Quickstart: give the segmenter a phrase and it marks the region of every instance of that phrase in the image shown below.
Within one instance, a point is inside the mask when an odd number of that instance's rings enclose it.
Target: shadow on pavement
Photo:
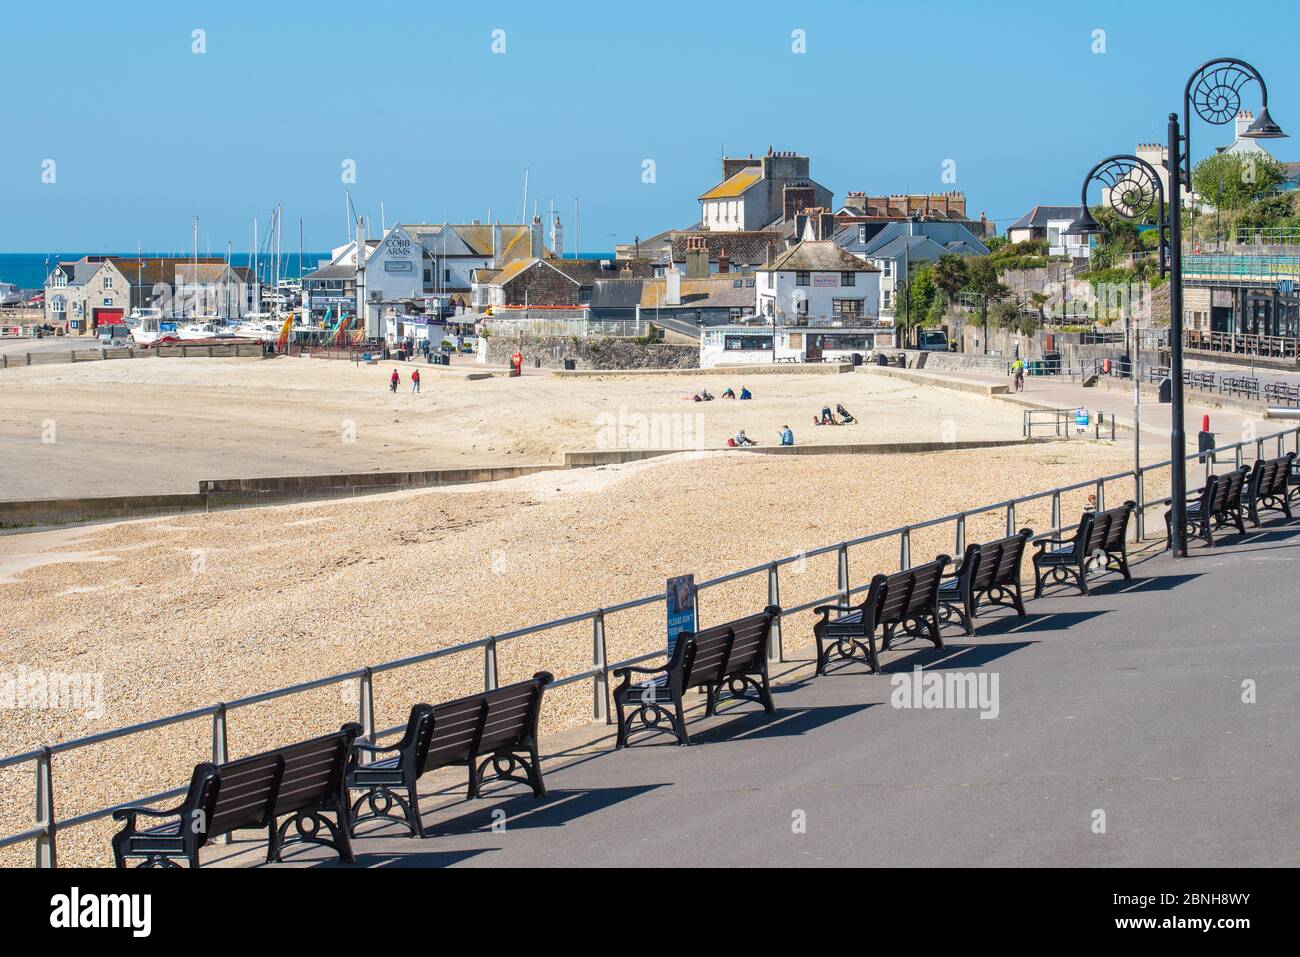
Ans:
[[[529,793],[516,794],[501,801],[491,802],[491,794],[485,793],[476,807],[457,816],[429,823],[426,815],[425,832],[430,837],[449,834],[489,831],[496,825],[503,824],[510,829],[560,827],[578,818],[635,798],[666,785],[651,784],[623,787],[551,790],[544,798],[535,798]],[[383,833],[398,835],[401,831],[393,830]]]
[[[975,638],[999,635],[1046,632],[1068,629],[1108,613],[1106,609],[1099,610],[1043,613],[1032,613],[1025,616],[1007,615],[986,621],[977,620],[976,633]]]
[[[1109,581],[1090,589],[1093,595],[1108,595],[1167,591],[1180,586],[1197,578],[1202,577],[1202,573],[1164,575],[1133,579],[1127,581],[1122,579]]]
[[[697,734],[691,733],[692,744],[724,743],[729,740],[750,740],[798,736],[823,727],[835,721],[863,711],[875,705],[864,703],[856,705],[779,708],[775,716],[759,710],[741,715],[723,724],[715,725]]]
[[[1036,643],[1032,641],[1023,641],[976,645],[958,645],[950,644],[944,648],[927,647],[910,652],[887,663],[882,662],[882,669],[886,674],[910,671],[918,666],[928,670],[955,669],[969,669],[983,666]]]

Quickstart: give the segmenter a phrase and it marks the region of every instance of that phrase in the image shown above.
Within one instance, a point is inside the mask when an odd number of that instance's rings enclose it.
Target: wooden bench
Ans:
[[[1234,525],[1243,535],[1245,531],[1242,499],[1248,473],[1247,467],[1243,466],[1230,472],[1219,475],[1211,475],[1202,489],[1188,496],[1186,510],[1186,532],[1203,539],[1208,546],[1213,546],[1213,528]],[[1172,529],[1172,507],[1165,512],[1167,541],[1171,539]],[[1172,499],[1166,499],[1164,504],[1171,505]]]
[[[186,797],[179,806],[162,810],[141,806],[115,810],[112,818],[126,824],[111,840],[116,867],[125,867],[128,858],[142,858],[141,867],[177,867],[176,858],[185,858],[191,867],[199,867],[199,850],[214,839],[237,830],[266,828],[268,835],[267,863],[278,861],[286,845],[307,842],[333,847],[346,864],[354,861],[349,839],[348,806],[343,785],[346,763],[356,737],[362,733],[361,725],[350,722],[334,733],[220,765],[202,763],[194,769]],[[141,816],[165,822],[151,827],[139,828]],[[297,825],[296,838],[285,840],[289,826]],[[320,816],[323,811],[336,814],[337,823]],[[281,826],[278,819],[291,815]]]
[[[1026,616],[1021,589],[1021,564],[1027,541],[1033,536],[1032,529],[1023,529],[1014,535],[991,543],[968,545],[956,576],[941,583],[938,597],[941,617],[945,623],[957,618],[968,636],[975,634],[974,622],[980,603],[1012,608],[1021,616]]]
[[[1256,527],[1261,526],[1260,511],[1265,508],[1281,511],[1288,518],[1292,517],[1289,491],[1290,477],[1296,453],[1288,453],[1278,458],[1256,461],[1246,484],[1245,502],[1251,522]]]
[[[346,776],[346,789],[366,792],[353,803],[351,815],[354,833],[357,825],[376,818],[406,823],[413,837],[425,836],[418,802],[417,781],[426,773],[443,767],[462,766],[468,768],[468,799],[477,799],[485,770],[490,763],[498,778],[529,785],[536,797],[546,796],[537,743],[537,727],[544,690],[554,679],[550,673],[542,671],[527,680],[437,705],[418,704],[412,707],[403,737],[396,745],[385,746],[356,742]],[[362,764],[360,758],[367,755],[378,759]],[[523,775],[515,774],[516,768],[523,768]]]
[[[618,727],[616,748],[627,747],[632,733],[671,733],[681,745],[690,745],[684,715],[683,692],[691,686],[700,687],[706,693],[706,716],[715,715],[721,689],[726,685],[730,697],[757,701],[771,715],[775,710],[770,688],[767,659],[773,625],[780,620],[781,608],[769,605],[762,612],[695,632],[679,633],[669,662],[658,668],[628,666],[616,669],[613,674],[622,681],[613,691]],[[647,679],[633,683],[634,674],[645,675]]]
[[[1127,526],[1137,503],[1129,500],[1119,507],[1099,512],[1084,512],[1071,539],[1056,536],[1040,539],[1035,542],[1036,551],[1032,558],[1035,574],[1035,598],[1041,596],[1044,583],[1073,583],[1084,595],[1089,593],[1087,580],[1089,572],[1097,566],[1108,569],[1113,566],[1126,580],[1131,578],[1127,556]]]
[[[822,605],[813,610],[821,617],[813,624],[817,648],[816,675],[825,675],[832,660],[837,657],[846,665],[855,660],[864,662],[873,674],[881,673],[875,639],[876,630],[882,631],[881,650],[890,650],[895,632],[899,630],[912,637],[928,637],[936,647],[942,648],[938,596],[944,570],[952,560],[946,555],[939,555],[934,561],[889,575],[879,574],[872,578],[866,597],[860,606],[840,605]]]

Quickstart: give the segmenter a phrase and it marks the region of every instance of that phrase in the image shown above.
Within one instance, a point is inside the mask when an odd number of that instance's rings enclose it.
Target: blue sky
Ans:
[[[506,3],[175,2],[60,3],[57,16],[38,4],[7,4],[1,25],[0,251],[189,249],[193,215],[201,216],[204,248],[247,250],[254,218],[283,203],[286,245],[295,247],[301,217],[309,250],[340,243],[346,227],[342,161],[356,160],[355,205],[377,221],[382,199],[389,222],[518,218],[525,166],[530,169],[530,206],[555,200],[572,241],[573,198],[581,197],[581,246],[588,251],[695,221],[698,195],[719,179],[718,155],[791,149],[812,156],[812,176],[836,193],[965,190],[972,215],[985,211],[1003,227],[1036,202],[1073,202],[1081,175],[1102,156],[1164,137],[1165,116],[1179,107],[1184,80],[1201,61],[1226,54],[1252,61],[1268,79],[1273,117],[1300,136],[1300,68],[1291,49],[1300,17],[1293,3],[1037,2],[806,2]],[[1195,123],[1192,144],[1198,157],[1231,140],[1229,130]],[[1282,159],[1300,159],[1300,146],[1287,139],[1270,148]],[[805,30],[807,53],[790,52],[794,29]],[[195,29],[206,31],[206,54],[190,52]],[[41,183],[42,162],[56,161],[56,183]],[[505,30],[506,53],[490,51],[494,29]],[[1105,30],[1106,53],[1092,53],[1093,30]],[[941,182],[942,163],[956,162],[956,184]],[[656,183],[641,182],[645,159],[655,161]]]

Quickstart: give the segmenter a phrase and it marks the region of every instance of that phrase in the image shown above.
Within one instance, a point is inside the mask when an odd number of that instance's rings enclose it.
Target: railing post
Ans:
[[[1005,535],[1009,537],[1015,534],[1016,508],[1015,502],[1012,502],[1007,505],[1005,515],[1006,530]]]
[[[603,610],[597,610],[592,620],[593,635],[592,656],[592,666],[596,673],[593,677],[593,720],[609,723],[610,717],[608,694],[608,679],[605,628]]]
[[[56,823],[54,817],[52,782],[51,751],[47,745],[36,762],[35,785],[35,817],[37,826],[44,828],[44,833],[35,839],[35,867],[40,868],[53,868],[57,866],[56,842]]]
[[[1059,490],[1052,493],[1051,508],[1051,513],[1052,531],[1059,532],[1061,525],[1061,499]]]
[[[358,680],[358,720],[362,727],[365,740],[371,744],[376,743],[376,731],[374,709],[373,686],[373,671],[367,666]]]
[[[837,550],[837,583],[842,604],[849,604],[850,594],[848,559],[848,545],[842,543]]]
[[[212,718],[212,740],[211,757],[212,763],[219,766],[225,764],[229,759],[227,733],[227,708],[225,702],[219,702]],[[218,843],[228,845],[232,843],[232,836],[229,832],[218,837]]]
[[[1234,447],[1234,468],[1240,468],[1243,464],[1242,445],[1239,441]]]
[[[959,557],[964,554],[966,545],[966,517],[965,513],[960,513],[957,518],[956,528],[955,555]]]
[[[484,691],[496,690],[498,683],[496,644],[496,636],[489,636],[484,647]]]
[[[1095,484],[1096,511],[1099,513],[1105,510],[1105,494],[1104,481],[1099,480]]]
[[[910,527],[904,527],[900,533],[900,570],[906,570],[910,569]]]
[[[1144,487],[1144,474],[1141,469],[1137,469],[1134,474],[1135,488],[1135,501],[1137,505],[1135,512],[1135,542],[1140,543],[1144,541],[1145,535],[1145,510]]]
[[[1264,442],[1263,438],[1256,438],[1256,462],[1264,458],[1263,448]]]
[[[769,644],[768,651],[768,660],[775,663],[784,662],[783,645],[780,618],[772,623],[772,639]],[[778,564],[774,562],[769,565],[768,572],[768,605],[780,607],[779,578]]]

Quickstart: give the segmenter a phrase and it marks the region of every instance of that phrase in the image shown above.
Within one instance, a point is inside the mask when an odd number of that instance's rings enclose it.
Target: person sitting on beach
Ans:
[[[722,393],[721,398],[724,399],[735,399],[736,395],[734,391],[730,386]]]
[[[857,420],[846,410],[842,404],[837,404],[836,410],[840,417],[843,424],[850,424]]]
[[[740,429],[733,438],[737,447],[741,447],[757,445],[757,442],[748,437],[743,429]]]
[[[824,406],[821,412],[821,425],[836,425],[840,424],[836,420],[829,406]]]
[[[398,370],[394,369],[390,378],[390,391],[396,393],[400,380],[400,376]]]
[[[707,388],[703,388],[699,394],[702,401],[710,401],[714,399],[714,396],[708,392]]]
[[[752,395],[746,387],[742,386],[742,389],[739,398],[741,400],[748,400],[752,399]]]
[[[793,433],[788,425],[784,425],[780,433],[780,446],[794,446],[794,438]]]

